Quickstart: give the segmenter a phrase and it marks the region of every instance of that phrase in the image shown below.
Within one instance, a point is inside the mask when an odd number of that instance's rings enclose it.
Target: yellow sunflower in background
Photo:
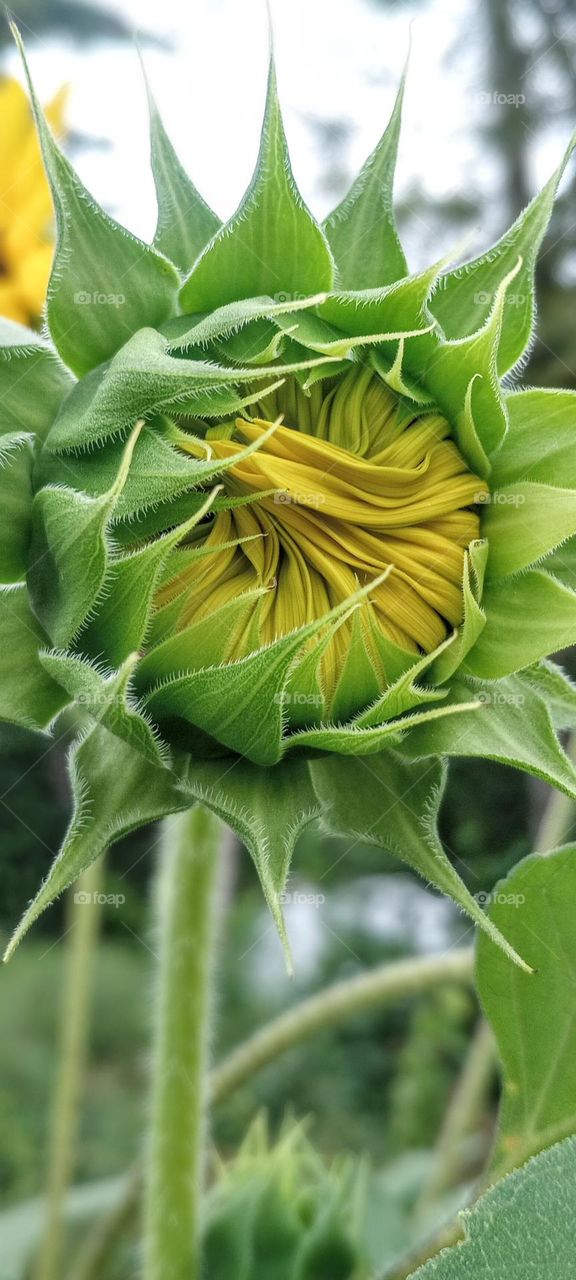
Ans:
[[[51,198],[28,100],[20,84],[11,78],[0,78],[0,117],[4,124],[0,137],[0,314],[25,324],[38,322],[44,304],[54,249],[53,215]],[[47,108],[46,114],[56,134],[62,134],[66,88],[59,91]]]

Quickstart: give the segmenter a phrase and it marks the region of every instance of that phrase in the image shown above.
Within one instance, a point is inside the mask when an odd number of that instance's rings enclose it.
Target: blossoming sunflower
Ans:
[[[506,946],[460,880],[436,834],[447,756],[484,756],[525,769],[576,797],[576,774],[555,732],[575,720],[576,694],[561,670],[544,659],[576,636],[576,596],[570,584],[571,537],[576,533],[576,401],[573,392],[513,391],[501,379],[521,361],[533,331],[533,265],[551,210],[562,167],[497,246],[463,267],[409,274],[392,216],[392,186],[400,117],[401,93],[386,132],[344,201],[320,228],[304,205],[292,178],[272,69],[260,153],[252,182],[235,216],[223,227],[183,172],[151,102],[152,161],[160,213],[153,247],[139,242],[97,207],[57,147],[32,97],[57,215],[58,243],[46,310],[52,343],[7,330],[0,368],[6,416],[0,624],[4,641],[2,711],[7,718],[46,729],[70,703],[82,711],[86,726],[71,758],[77,808],[63,848],[16,936],[110,842],[132,828],[200,800],[231,824],[249,847],[281,931],[280,904],[298,831],[316,816],[333,830],[389,848],[454,899]]]
[[[41,153],[27,96],[18,82],[10,78],[2,78],[0,82],[0,117],[3,121],[0,142],[0,314],[26,324],[34,323],[39,318],[44,304],[54,249],[52,229],[52,205],[49,186],[43,167]],[[47,108],[47,118],[57,133],[62,133],[65,93],[62,89]]]

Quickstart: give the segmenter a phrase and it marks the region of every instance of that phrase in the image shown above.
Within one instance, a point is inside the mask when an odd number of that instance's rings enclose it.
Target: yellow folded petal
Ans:
[[[22,87],[17,81],[7,78],[0,82],[0,263],[0,313],[28,324],[36,324],[44,306],[53,253],[54,230],[52,202],[28,99]],[[67,90],[65,86],[53,98],[45,112],[56,134],[62,134]]]
[[[251,635],[261,646],[322,616],[390,569],[391,573],[372,590],[362,606],[384,636],[411,652],[432,652],[462,620],[464,555],[469,543],[479,536],[479,516],[475,507],[487,490],[483,482],[471,473],[450,436],[449,423],[437,413],[414,414],[401,405],[371,369],[354,369],[342,379],[315,385],[307,398],[295,381],[288,381],[271,396],[268,411],[284,420],[267,440],[268,418],[238,419],[233,430],[217,428],[208,431],[213,456],[234,462],[223,475],[223,486],[232,497],[251,495],[255,501],[217,513],[206,536],[206,548],[234,539],[237,544],[201,563],[191,562],[179,569],[180,555],[175,553],[173,577],[162,587],[159,605],[181,594],[183,602],[176,628],[183,630],[200,617],[215,613],[227,601],[256,587],[268,590],[252,604]],[[353,621],[349,618],[335,630],[322,652],[320,671],[324,688],[331,693],[335,688],[349,649]],[[205,443],[192,435],[181,446],[199,458],[205,454]],[[236,637],[229,657],[240,657],[246,650],[246,635]],[[244,454],[246,443],[264,441],[248,458]]]

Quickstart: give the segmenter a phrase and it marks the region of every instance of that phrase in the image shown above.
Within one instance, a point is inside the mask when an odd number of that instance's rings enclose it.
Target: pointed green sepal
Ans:
[[[134,669],[138,661],[138,654],[132,654],[118,671],[105,673],[85,659],[69,653],[54,651],[40,653],[40,661],[47,672],[70,696],[72,700],[93,719],[147,758],[152,763],[158,765],[166,764],[168,757],[167,749],[137,704],[131,686]]]
[[[146,79],[150,121],[150,146],[151,166],[155,185],[158,209],[158,216],[153,245],[184,274],[189,272],[196,259],[221,225],[220,220],[208,206],[183,168],[167,134]]]
[[[167,769],[155,765],[101,725],[97,725],[71,750],[70,769],[75,806],[73,816],[62,847],[37,895],[18,926],[7,948],[5,959],[9,959],[30,927],[52,901],[77,879],[81,872],[99,857],[111,843],[135,829],[190,806],[190,793],[183,789],[178,776]]]
[[[0,401],[2,406],[0,433],[29,432],[42,440],[51,426],[60,404],[73,385],[73,379],[45,340],[38,334],[4,318],[0,318]]]
[[[171,553],[207,513],[212,505],[213,493],[203,495],[203,502],[188,520],[151,542],[126,555],[111,554],[108,559],[106,572],[98,599],[82,632],[82,651],[95,658],[101,658],[117,667],[142,648],[153,617],[153,599],[163,568]]]
[[[124,449],[119,470],[110,489],[100,497],[94,498],[65,487],[45,487],[35,496],[32,512],[32,534],[28,572],[28,585],[34,610],[55,646],[66,649],[85,622],[103,585],[109,554],[108,526],[128,473],[135,444],[142,424],[138,424]]]
[[[415,727],[402,740],[402,752],[412,760],[436,756],[486,758],[514,767],[539,778],[576,800],[576,770],[557,738],[546,702],[529,680],[520,673],[506,679],[481,685],[475,681],[454,681],[450,691],[450,701],[466,705],[474,695],[480,704],[473,712],[465,711],[461,716],[449,716]]]
[[[215,236],[195,265],[181,292],[181,310],[191,313],[206,312],[238,299],[269,295],[278,300],[285,300],[287,295],[305,296],[332,288],[333,264],[328,244],[322,231],[304,204],[293,180],[277,94],[275,71],[271,63],[261,147],[253,179],[235,215]]]
[[[531,338],[534,314],[534,271],[537,254],[549,222],[558,185],[575,144],[575,139],[571,139],[561,164],[541,191],[497,244],[481,256],[449,272],[443,277],[442,286],[432,299],[431,308],[449,340],[463,338],[477,331],[488,316],[501,283],[521,257],[522,265],[507,303],[497,357],[498,375],[502,376],[517,363],[524,353]]]
[[[7,585],[23,581],[25,577],[31,529],[33,446],[33,436],[13,433],[0,436],[0,583]]]
[[[34,90],[19,33],[12,27],[22,57],[45,166],[53,197],[57,226],[57,244],[48,293],[47,316],[52,339],[64,362],[79,376],[110,358],[122,345],[128,336],[144,326],[160,324],[175,312],[179,278],[172,263],[129,232],[102,210],[86,190],[67,159],[56,144]]]
[[[464,558],[463,593],[464,616],[454,639],[454,643],[435,655],[431,674],[435,682],[442,683],[450,679],[462,665],[467,655],[474,646],[486,624],[486,615],[481,605],[488,552],[488,545],[486,541],[478,540],[469,545]]]
[[[405,78],[403,77],[389,123],[381,139],[367,160],[346,196],[325,221],[324,229],[334,255],[338,276],[338,285],[343,289],[359,290],[385,286],[409,274],[396,228],[393,210],[393,187],[400,131]]]
[[[477,439],[484,454],[491,455],[501,444],[507,432],[507,411],[497,374],[497,358],[503,331],[503,316],[509,291],[515,284],[520,268],[519,260],[497,288],[489,314],[484,324],[471,335],[461,339],[432,344],[429,356],[420,369],[421,379],[453,425],[457,441],[465,457],[472,440]],[[406,349],[407,361],[416,360],[414,371],[420,358],[417,352],[412,356],[409,343]],[[478,460],[476,447],[473,456],[468,459],[472,465]]]
[[[444,787],[445,771],[437,760],[424,769],[418,764],[406,760],[397,752],[388,749],[368,760],[326,758],[310,764],[312,780],[322,806],[322,819],[331,831],[353,837],[384,848],[409,865],[428,881],[452,898],[522,969],[529,970],[526,964],[484,913],[476,899],[468,891],[444,852],[437,833],[437,815]]]
[[[320,807],[311,783],[308,767],[304,760],[285,761],[278,769],[263,769],[245,761],[191,762],[187,775],[187,784],[195,797],[229,824],[246,846],[254,861],[266,900],[276,924],[290,970],[290,950],[285,928],[282,904],[294,848],[300,831],[319,815]]]
[[[282,298],[278,300],[271,297],[255,297],[244,299],[223,305],[208,315],[199,317],[191,325],[189,316],[182,317],[163,328],[168,337],[168,352],[185,351],[195,346],[202,346],[238,333],[247,326],[261,320],[270,320],[285,313],[291,315],[303,310],[320,305],[326,300],[326,293],[319,293],[308,297]]]
[[[482,607],[486,617],[486,624],[463,663],[463,671],[467,674],[489,679],[498,679],[533,664],[541,658],[570,646],[576,639],[576,593],[543,570],[533,569],[514,578],[488,582],[483,591]]]
[[[311,359],[305,350],[300,358],[266,367],[223,366],[207,359],[181,359],[166,353],[166,339],[153,329],[144,328],[132,337],[108,365],[93,371],[79,383],[64,403],[49,434],[48,447],[52,452],[85,450],[130,430],[137,419],[170,412],[195,417],[227,415],[243,403],[242,395],[230,398],[234,388],[243,382],[265,381],[270,382],[298,369],[307,369],[323,363],[330,357],[317,356]]]
[[[3,674],[0,686],[0,720],[37,730],[47,730],[58,713],[70,700],[67,694],[48,674],[40,661],[39,652],[48,644],[48,638],[30,609],[25,586],[19,586],[12,589],[0,589],[0,649],[2,654]]]

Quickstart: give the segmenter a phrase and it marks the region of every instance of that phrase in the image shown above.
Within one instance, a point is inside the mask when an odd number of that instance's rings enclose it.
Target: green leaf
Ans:
[[[72,378],[45,341],[37,334],[5,318],[0,318],[0,399],[2,406],[0,433],[29,432],[43,439],[52,423],[61,402],[73,385]]]
[[[576,727],[576,686],[560,666],[550,661],[542,660],[536,665],[526,669],[523,673],[523,678],[541,693],[546,701],[555,729],[564,729]]]
[[[363,338],[368,342],[376,336],[381,340],[385,335],[413,334],[417,331],[429,337],[430,318],[427,312],[427,302],[439,271],[441,264],[435,264],[421,273],[385,287],[353,291],[332,293],[318,308],[319,317],[339,329],[349,337]]]
[[[520,674],[480,686],[475,682],[455,681],[450,690],[450,702],[468,702],[474,696],[483,704],[474,711],[446,717],[417,727],[406,734],[402,742],[402,751],[412,759],[438,755],[488,758],[533,774],[576,799],[576,770],[557,740],[546,703],[527,678]]]
[[[491,455],[501,444],[507,432],[507,409],[498,380],[497,369],[497,357],[502,334],[506,301],[511,287],[517,278],[519,267],[517,263],[499,285],[485,323],[469,336],[456,340],[430,344],[430,355],[424,362],[416,346],[406,345],[406,359],[413,373],[419,372],[421,380],[452,423],[458,444],[470,446],[471,428],[484,453]]]
[[[572,1209],[576,1192],[576,1141],[568,1138],[530,1161],[523,1169],[515,1171],[492,1188],[471,1208],[462,1213],[467,1238],[460,1244],[443,1252],[413,1274],[410,1280],[529,1280],[573,1280],[576,1248],[576,1218]]]
[[[339,625],[351,608],[367,596],[380,578],[369,583],[327,613],[237,660],[195,669],[193,650],[188,668],[184,662],[179,638],[163,647],[163,658],[174,652],[176,656],[173,670],[145,695],[144,704],[161,728],[164,722],[181,723],[189,749],[193,750],[197,735],[187,729],[189,724],[258,765],[274,765],[279,761],[286,747],[295,747],[307,740],[304,734],[285,738],[284,730],[289,719],[285,695],[290,676],[309,643]],[[148,669],[154,669],[154,653],[146,660]]]
[[[103,674],[88,661],[73,654],[52,651],[40,654],[40,661],[50,676],[69,693],[71,698],[93,719],[141,753],[155,765],[166,763],[167,751],[139,707],[130,688],[134,668],[138,660],[138,655],[133,653],[118,671]]]
[[[388,313],[388,323],[384,332],[377,328],[371,332],[369,325],[370,317],[377,323],[378,310],[383,323],[387,310],[385,297],[378,291],[367,291],[371,296],[364,299],[362,295],[331,295],[320,306],[333,314],[338,314],[340,324],[347,323],[346,316],[354,324],[358,324],[358,314],[353,317],[341,303],[349,301],[351,296],[356,297],[357,303],[354,310],[360,312],[362,332],[355,335],[344,334],[320,316],[310,311],[304,311],[299,316],[279,315],[275,323],[288,334],[293,340],[314,351],[336,357],[348,357],[354,348],[419,334],[423,331],[424,323],[422,316],[413,314],[413,328],[407,330],[402,327],[402,316]]]
[[[444,852],[438,836],[437,817],[445,780],[445,771],[438,759],[424,765],[407,760],[398,752],[389,749],[376,756],[364,759],[329,757],[311,762],[310,769],[314,787],[322,806],[322,819],[333,833],[352,837],[386,849],[450,897],[518,964],[526,968],[524,961],[495,928],[465,886]]]
[[[520,576],[510,580],[493,581],[486,584],[483,594],[482,605],[487,621],[474,646],[464,661],[463,670],[475,676],[495,679],[508,675],[572,644],[576,637],[576,594],[543,570],[530,570]]]
[[[168,352],[186,350],[195,345],[204,345],[238,332],[255,321],[269,319],[285,313],[290,315],[304,309],[320,305],[325,299],[326,295],[323,293],[301,298],[283,298],[279,300],[269,297],[253,297],[223,305],[210,314],[197,318],[191,326],[189,317],[182,317],[163,328],[165,333],[169,333]]]
[[[164,679],[184,670],[191,672],[225,661],[236,637],[242,634],[249,622],[256,601],[266,594],[266,588],[260,588],[232,598],[212,613],[171,635],[149,650],[139,665],[137,675],[137,686],[142,692]]]
[[[146,325],[157,326],[175,312],[179,278],[171,263],[112,219],[94,201],[55,142],[34,91],[19,33],[13,29],[23,62],[45,166],[53,197],[57,227],[57,244],[48,293],[47,316],[52,339],[64,362],[79,376],[108,359],[123,345],[127,337]]]
[[[318,623],[308,624],[239,660],[167,677],[145,696],[144,705],[160,727],[167,721],[180,720],[194,728],[208,734],[229,749],[242,755],[259,765],[274,765],[282,756],[284,719],[283,692],[293,662],[306,643],[325,623],[321,618]]]
[[[493,457],[493,471],[494,483],[501,487],[525,480],[576,488],[576,452],[574,445],[576,426],[576,392],[568,390],[532,389],[511,393],[505,397],[509,420],[509,431],[499,450]]]
[[[96,658],[103,658],[114,667],[119,666],[132,654],[141,649],[150,626],[153,610],[153,596],[164,566],[170,554],[209,511],[214,494],[202,495],[203,501],[191,517],[164,535],[125,556],[110,556],[100,596],[82,633],[81,648],[84,653]]]
[[[389,745],[399,745],[401,734],[409,731],[415,726],[433,722],[440,718],[467,715],[479,706],[471,690],[469,700],[461,704],[445,701],[441,705],[414,712],[402,718],[386,720],[384,712],[381,722],[366,727],[354,720],[350,725],[325,725],[300,731],[287,739],[287,748],[292,749],[311,748],[315,750],[333,752],[348,756],[363,756],[376,754]],[[406,697],[419,701],[436,701],[444,696],[441,692],[424,690],[416,694],[408,680],[402,690]]]
[[[441,683],[451,678],[463,664],[466,657],[476,642],[485,625],[486,619],[481,603],[488,550],[488,544],[482,540],[477,540],[469,545],[464,557],[463,593],[464,603],[464,617],[452,644],[444,648],[435,659],[432,670],[434,680]]]
[[[478,330],[488,316],[502,280],[513,269],[520,256],[522,264],[506,306],[498,352],[498,373],[501,377],[520,359],[530,341],[534,314],[534,268],[538,252],[550,218],[558,185],[574,146],[572,139],[561,163],[546,185],[497,244],[481,256],[447,273],[442,280],[442,286],[432,298],[431,309],[450,339],[463,338]]]
[[[25,586],[0,590],[0,645],[3,667],[0,685],[0,719],[35,729],[44,730],[51,724],[57,713],[71,700],[47,673],[39,660],[39,650],[47,644],[46,636],[30,609]]]
[[[325,221],[324,229],[335,258],[339,285],[344,289],[362,289],[386,285],[408,274],[407,264],[396,230],[393,209],[393,186],[401,122],[402,105],[405,81],[403,77],[389,123],[381,139],[367,160],[347,195]]]
[[[576,532],[576,490],[529,481],[517,481],[505,487],[491,489],[490,501],[483,510],[482,533],[489,541],[489,555],[486,573],[487,579],[505,577],[532,566]]]
[[[224,411],[234,387],[241,382],[277,379],[287,373],[323,364],[326,357],[308,358],[308,353],[294,362],[262,367],[224,367],[207,360],[172,357],[166,353],[166,338],[152,329],[143,329],[131,339],[106,367],[94,371],[82,380],[64,403],[49,435],[48,448],[52,451],[82,450],[129,430],[139,418],[158,414],[170,409],[181,415],[187,414],[198,417],[218,415],[223,407],[216,396],[224,394]],[[231,403],[242,404],[241,396]]]
[[[107,527],[128,472],[139,428],[137,427],[124,449],[119,470],[111,488],[99,498],[93,498],[65,487],[45,487],[35,496],[32,512],[32,537],[28,578],[30,594],[34,609],[54,644],[61,648],[67,648],[88,617],[104,581],[108,558]]]
[[[154,240],[154,246],[177,266],[182,273],[187,273],[204,247],[221,225],[220,220],[205,202],[184,170],[168,137],[149,87],[146,81],[150,120],[150,143],[151,163],[158,205],[158,217]]]
[[[576,898],[576,847],[570,845],[545,856],[533,855],[520,862],[491,892],[489,912],[492,919],[537,971],[529,976],[515,971],[480,937],[477,955],[477,982],[479,994],[497,1040],[504,1078],[497,1141],[492,1160],[492,1175],[498,1177],[552,1143],[576,1131],[576,1100],[574,1088],[574,1063],[576,1059],[576,1022],[574,1016],[574,973],[576,969],[576,937],[574,929],[574,902]]]
[[[12,584],[23,580],[26,573],[27,554],[31,529],[32,487],[31,479],[33,460],[32,437],[20,434],[0,435],[0,581],[5,584]]]
[[[276,769],[259,768],[245,760],[191,761],[187,776],[187,783],[193,795],[231,826],[246,846],[254,861],[266,900],[275,922],[290,965],[290,953],[282,910],[282,902],[294,848],[301,830],[319,815],[320,807],[311,783],[307,763],[302,760],[289,760]]]
[[[277,300],[286,300],[286,295],[307,296],[332,287],[333,265],[329,248],[321,230],[303,203],[292,176],[283,125],[278,102],[274,68],[271,63],[265,116],[260,151],[253,179],[235,215],[216,235],[199,259],[181,290],[181,307],[186,312],[210,312],[226,303],[243,298],[270,295]]]
[[[176,774],[150,763],[145,757],[99,724],[73,749],[71,757],[71,773],[75,803],[74,814],[62,847],[37,895],[21,921],[7,948],[6,959],[10,957],[32,924],[52,901],[77,879],[80,873],[101,855],[107,846],[131,831],[158,819],[189,807],[190,795],[183,789]]]

